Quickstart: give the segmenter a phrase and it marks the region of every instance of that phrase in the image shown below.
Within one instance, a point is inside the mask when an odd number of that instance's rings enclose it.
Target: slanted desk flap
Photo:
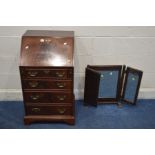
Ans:
[[[31,31],[33,32],[32,34],[29,30],[22,38],[21,54],[20,63],[21,66],[73,66],[73,57],[74,41],[73,32],[66,32],[62,31],[62,33],[61,35],[61,31],[49,31],[48,33],[45,31]],[[68,33],[68,37],[67,35]]]
[[[129,103],[134,104],[136,103],[137,99],[140,86],[142,76],[143,72],[139,70],[128,67],[127,68],[125,78],[123,91],[122,100]]]
[[[97,106],[97,101],[99,84],[100,80],[100,73],[99,73],[93,69],[87,68],[86,67],[85,80],[85,85],[84,96],[84,100],[85,104],[89,104],[92,105]]]

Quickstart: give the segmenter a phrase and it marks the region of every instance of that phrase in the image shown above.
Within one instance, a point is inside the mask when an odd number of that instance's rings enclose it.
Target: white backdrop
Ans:
[[[21,86],[20,82],[19,69],[18,71],[20,49],[21,37],[24,32],[29,29],[37,29],[60,30],[71,30],[75,31],[75,75],[74,90],[76,99],[83,99],[84,78],[84,74],[85,68],[87,64],[96,65],[115,65],[119,64],[122,65],[124,64],[133,67],[137,68],[144,71],[139,97],[142,98],[155,98],[155,34],[155,27],[114,27],[116,26],[110,27],[105,26],[101,27],[72,27],[64,27],[66,26],[58,27],[22,27],[9,27],[0,27],[0,91],[0,100],[22,100]]]

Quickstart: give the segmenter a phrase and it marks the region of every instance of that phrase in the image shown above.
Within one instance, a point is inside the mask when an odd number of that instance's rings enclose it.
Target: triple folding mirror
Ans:
[[[129,103],[134,104],[136,103],[139,90],[142,76],[143,72],[139,70],[124,66],[119,65],[109,66],[92,66],[88,65],[86,69],[85,78],[85,80],[84,101],[85,105],[92,105],[97,106],[97,103],[118,103],[122,101],[125,102]]]

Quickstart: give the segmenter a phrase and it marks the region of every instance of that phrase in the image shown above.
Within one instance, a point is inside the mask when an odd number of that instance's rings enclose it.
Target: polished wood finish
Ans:
[[[44,78],[57,79],[55,80],[61,79],[59,80],[66,79],[72,79],[73,75],[73,67],[46,67],[48,66],[44,67],[33,67],[25,66],[27,67],[20,66],[21,77],[24,78]]]
[[[72,106],[62,105],[45,105],[47,106],[43,105],[36,105],[38,106],[34,105],[27,105],[26,108],[26,113],[29,115],[73,115],[72,108]]]
[[[71,91],[65,92],[67,91],[63,92],[65,91],[56,91],[58,92],[54,91],[24,91],[24,99],[26,102],[37,103],[35,102],[44,103],[68,103],[72,102],[73,95],[69,92]]]
[[[45,121],[64,122],[70,124],[75,124],[74,96],[73,92],[74,74],[74,63],[73,59],[74,41],[74,33],[71,31],[59,31],[29,30],[23,35],[22,39],[20,61],[20,68],[19,66],[20,71],[22,88],[23,92],[23,96],[25,108],[25,115],[24,120],[25,124],[29,124],[34,122]]]
[[[62,115],[64,116],[60,115],[28,115],[24,117],[24,121],[25,125],[28,125],[35,122],[62,122],[72,125],[75,123],[75,119],[74,116],[70,115]]]
[[[75,33],[71,32],[68,32],[69,38],[67,35],[67,31],[66,33],[65,31],[65,35],[60,35],[62,33],[57,31],[50,32],[52,31],[27,31],[23,37],[22,38],[21,54],[20,61],[20,65],[23,66],[72,66],[73,64],[73,42],[74,44],[73,35]],[[64,31],[63,30],[62,34],[64,33]]]
[[[100,78],[100,74],[94,70],[90,68],[86,68],[85,73],[85,84],[84,99],[84,103],[85,105],[90,104],[94,106],[97,106],[97,102],[98,90]]]
[[[68,90],[72,89],[72,81],[70,80],[58,80],[44,79],[46,80],[42,79],[32,79],[34,80],[30,79],[25,79],[27,80],[23,80],[23,88],[26,89],[53,89],[57,90],[62,89],[60,90],[68,89]]]

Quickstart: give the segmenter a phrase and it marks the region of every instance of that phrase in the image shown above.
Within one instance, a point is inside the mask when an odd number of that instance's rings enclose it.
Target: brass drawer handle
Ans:
[[[60,114],[64,114],[66,110],[65,108],[59,108],[58,111]]]
[[[29,71],[28,74],[29,76],[34,77],[39,73],[36,71]]]
[[[38,95],[32,95],[30,96],[32,100],[37,100],[41,97]]]
[[[31,82],[29,82],[29,85],[33,88],[37,87],[39,83],[35,81]]]
[[[66,83],[57,83],[57,87],[60,88],[64,88],[66,85]]]
[[[45,75],[46,74],[49,74],[50,72],[50,70],[44,70]]]
[[[64,77],[65,73],[66,72],[56,72],[56,75],[59,77]]]
[[[32,111],[35,112],[39,112],[40,110],[40,108],[32,108]]]
[[[59,100],[60,101],[64,101],[66,97],[65,95],[61,96],[57,96],[57,97]]]

